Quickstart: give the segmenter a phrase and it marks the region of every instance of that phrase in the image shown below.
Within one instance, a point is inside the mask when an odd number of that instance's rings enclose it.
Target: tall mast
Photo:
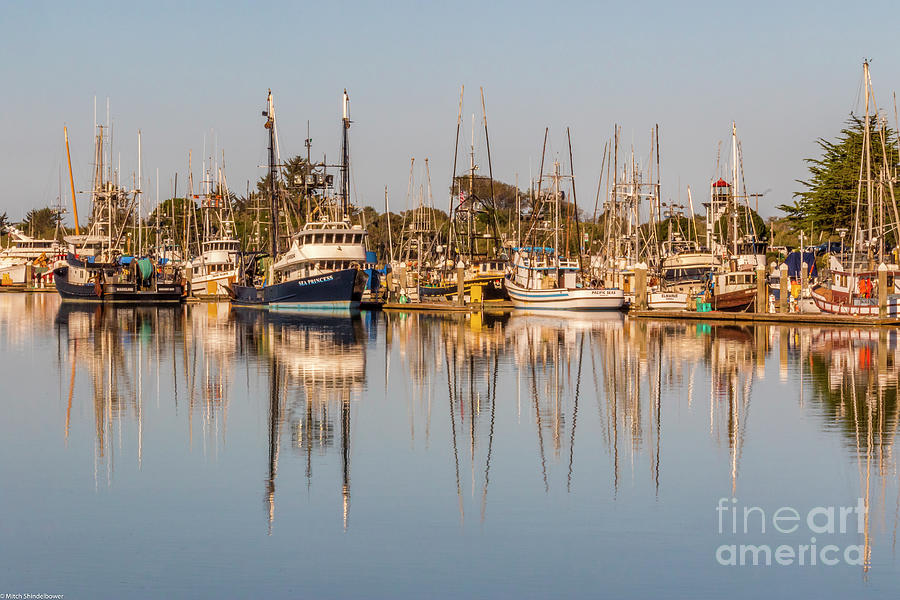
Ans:
[[[264,126],[268,130],[269,136],[269,145],[268,149],[269,159],[270,199],[271,233],[270,238],[271,257],[274,260],[278,253],[278,228],[277,205],[277,177],[278,173],[275,155],[275,119],[274,104],[271,89],[269,89],[267,99],[267,110],[262,113],[268,118]]]
[[[871,238],[873,231],[873,184],[871,176],[870,132],[869,131],[869,64],[864,60],[865,109],[865,124],[863,140],[866,166],[866,186],[868,214],[867,220],[868,230],[868,241],[871,242]],[[867,257],[871,265],[873,259],[872,244],[867,243]]]
[[[64,133],[66,148],[70,185],[72,197],[73,215],[76,235],[80,235],[78,220],[76,197],[74,183],[69,146],[69,142],[67,132],[67,127],[64,127]]]
[[[466,212],[467,216],[467,228],[469,259],[470,263],[473,259],[474,247],[473,215],[474,203],[474,191],[475,165],[474,158],[475,116],[473,112],[472,119],[471,139],[470,150],[470,166],[469,189],[469,204]]]
[[[733,236],[732,243],[733,253],[737,255],[737,245],[738,231],[737,214],[738,174],[737,148],[736,129],[736,123],[733,121],[732,142],[732,198],[730,210],[728,216],[733,220]]]
[[[142,165],[141,167],[142,156],[141,131],[139,128],[138,133],[138,183],[136,192],[135,192],[138,198],[137,209],[137,218],[138,236],[137,255],[140,255],[143,242],[142,231],[143,233],[142,220]]]
[[[342,142],[341,177],[341,206],[342,218],[349,218],[349,213],[350,184],[349,169],[349,130],[351,121],[349,115],[349,97],[345,88],[343,94]]]

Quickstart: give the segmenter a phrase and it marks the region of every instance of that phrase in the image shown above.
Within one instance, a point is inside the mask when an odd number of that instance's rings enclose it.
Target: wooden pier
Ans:
[[[461,305],[454,302],[410,302],[406,303],[394,302],[387,302],[382,305],[382,310],[402,311],[411,312],[443,312],[466,313],[479,312],[483,311],[488,312],[504,312],[513,309],[512,303],[508,301],[488,301],[483,303],[468,303]]]

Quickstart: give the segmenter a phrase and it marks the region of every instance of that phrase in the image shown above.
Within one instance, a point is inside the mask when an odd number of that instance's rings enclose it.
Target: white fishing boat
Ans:
[[[653,310],[683,310],[688,306],[689,295],[683,292],[663,291],[652,291],[648,293],[648,309]]]
[[[561,178],[559,161],[554,161],[553,189],[547,198],[541,198],[541,205],[534,214],[539,215],[549,208],[553,225],[551,229],[553,247],[541,246],[527,246],[515,248],[510,272],[504,280],[507,291],[515,308],[520,309],[596,310],[621,310],[625,304],[625,295],[622,289],[598,285],[595,280],[587,280],[578,260],[571,259],[561,256],[557,249],[560,242],[560,200],[563,196],[558,186]]]
[[[239,265],[240,243],[234,234],[234,223],[231,205],[228,199],[228,192],[222,180],[216,182],[217,192],[211,189],[212,181],[207,176],[206,191],[200,198],[200,208],[203,220],[203,240],[200,245],[201,253],[188,264],[186,277],[190,282],[191,295],[199,296],[225,298],[229,296],[230,285],[237,281]]]
[[[525,247],[516,249],[513,260],[512,273],[506,276],[505,285],[515,309],[593,310],[621,310],[626,300],[622,289],[585,286],[578,282],[579,265],[577,261],[560,258],[552,248]]]
[[[187,273],[191,288],[191,294],[195,296],[209,296],[228,297],[229,286],[237,280],[238,267],[237,258],[240,252],[240,243],[237,239],[229,238],[205,240],[201,245],[202,251],[200,255],[189,263]]]
[[[8,230],[10,245],[0,251],[0,285],[26,285],[26,267],[30,264],[38,269],[46,270],[58,257],[64,253],[64,248],[57,240],[49,239],[38,239],[30,237],[12,225]]]

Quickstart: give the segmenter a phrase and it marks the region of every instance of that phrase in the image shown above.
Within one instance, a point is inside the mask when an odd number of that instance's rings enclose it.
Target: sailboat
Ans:
[[[621,310],[625,303],[624,291],[618,288],[607,288],[585,280],[579,260],[567,258],[561,254],[559,249],[560,217],[560,202],[562,195],[559,184],[561,178],[559,161],[554,161],[554,171],[552,175],[553,189],[550,201],[543,204],[550,206],[553,220],[552,231],[553,246],[537,245],[524,246],[515,249],[510,272],[505,279],[505,285],[515,309],[594,310]]]
[[[229,289],[233,304],[291,310],[345,310],[358,308],[368,277],[362,268],[366,262],[365,243],[367,232],[360,226],[350,224],[349,201],[349,98],[345,89],[343,96],[341,186],[340,198],[329,201],[317,220],[307,220],[302,230],[291,236],[288,248],[282,252],[279,243],[279,168],[276,158],[276,124],[273,95],[268,92],[265,128],[269,131],[269,195],[271,216],[270,247],[270,265],[264,270],[259,268],[259,261],[239,275],[243,283],[231,285]],[[327,179],[322,178],[323,190],[327,191]]]

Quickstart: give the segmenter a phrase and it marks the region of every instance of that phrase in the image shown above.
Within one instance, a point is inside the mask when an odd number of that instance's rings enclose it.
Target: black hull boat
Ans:
[[[175,278],[171,281],[164,281],[155,275],[148,279],[137,277],[129,277],[124,266],[114,263],[90,263],[79,260],[70,254],[66,260],[66,264],[56,267],[53,271],[54,282],[58,293],[63,301],[145,304],[167,304],[183,302],[185,294],[184,285],[179,279]],[[71,277],[77,272],[78,278]]]
[[[358,309],[367,280],[365,272],[355,268],[350,268],[319,275],[259,287],[253,286],[231,285],[232,305],[287,310],[349,310]]]

